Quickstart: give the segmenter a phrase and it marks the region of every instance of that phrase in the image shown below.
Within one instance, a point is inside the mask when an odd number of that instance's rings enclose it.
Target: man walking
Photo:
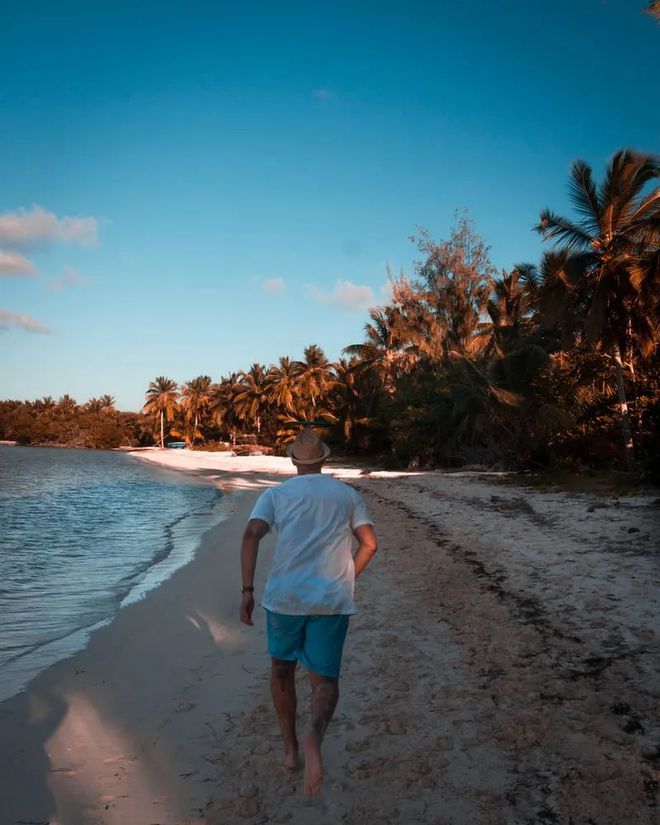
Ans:
[[[293,770],[299,766],[296,727],[296,708],[295,671],[298,660],[307,669],[311,686],[311,728],[303,737],[305,760],[304,792],[313,797],[320,791],[323,777],[321,743],[336,706],[342,652],[350,615],[356,612],[353,598],[354,580],[365,568],[377,550],[377,541],[365,503],[357,491],[321,471],[330,450],[311,429],[305,427],[287,451],[297,470],[297,476],[264,492],[256,502],[244,534],[241,551],[242,587],[241,622],[251,626],[254,607],[254,578],[259,542],[274,526],[278,533],[273,559],[262,602],[267,614],[268,651],[272,658],[271,693],[284,741],[284,766]],[[359,546],[353,556],[353,536]]]

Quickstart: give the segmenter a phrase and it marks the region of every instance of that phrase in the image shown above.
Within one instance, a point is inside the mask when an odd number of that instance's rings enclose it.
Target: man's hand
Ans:
[[[249,520],[244,532],[241,549],[241,580],[244,587],[253,586],[256,563],[260,540],[267,534],[270,528],[268,522],[258,518],[254,518]],[[254,607],[254,598],[252,593],[243,593],[240,611],[240,621],[247,625],[253,625],[252,618]]]
[[[252,616],[254,608],[254,597],[252,593],[243,593],[240,611],[240,619],[242,623],[251,626],[253,625]]]

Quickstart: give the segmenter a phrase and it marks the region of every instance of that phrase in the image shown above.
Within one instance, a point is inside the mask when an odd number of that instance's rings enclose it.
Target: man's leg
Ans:
[[[304,789],[306,794],[310,796],[316,796],[321,788],[323,777],[323,766],[321,752],[321,744],[336,707],[339,693],[338,688],[338,679],[333,677],[320,675],[309,670],[309,677],[312,691],[311,698],[312,711],[311,730],[304,735],[303,742],[305,753],[305,766]]]
[[[295,686],[295,671],[297,662],[272,658],[271,681],[271,695],[278,719],[284,743],[285,752],[283,763],[290,771],[299,768],[298,749],[298,743],[296,735],[296,716],[297,700]]]

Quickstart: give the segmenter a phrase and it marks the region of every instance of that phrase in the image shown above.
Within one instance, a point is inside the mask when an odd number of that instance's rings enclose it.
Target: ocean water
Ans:
[[[0,446],[0,702],[21,690],[39,671],[85,647],[90,631],[109,622],[121,607],[140,598],[191,559],[203,533],[227,516],[230,504],[217,489],[194,478],[159,468],[118,452]]]

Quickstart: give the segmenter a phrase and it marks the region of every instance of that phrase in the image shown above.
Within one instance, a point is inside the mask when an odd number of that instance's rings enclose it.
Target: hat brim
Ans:
[[[330,455],[331,451],[327,444],[323,443],[323,456],[311,459],[298,459],[293,454],[293,443],[288,445],[286,451],[288,456],[295,465],[311,465],[320,463],[326,459]]]

